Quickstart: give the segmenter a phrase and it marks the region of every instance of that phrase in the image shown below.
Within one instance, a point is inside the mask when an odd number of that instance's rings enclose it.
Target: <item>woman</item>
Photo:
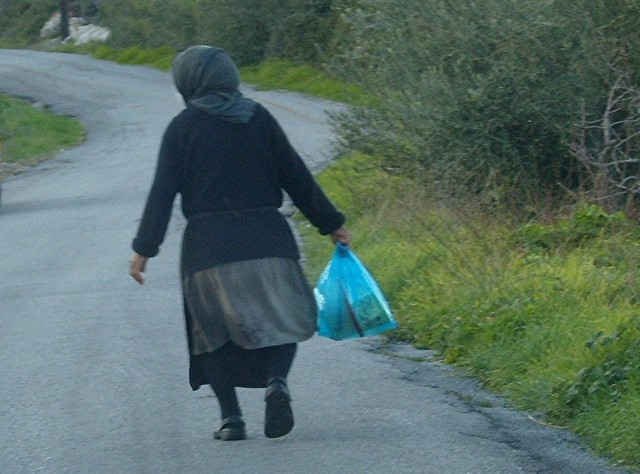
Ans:
[[[350,235],[343,226],[345,219],[326,197],[272,115],[261,105],[242,96],[239,90],[239,73],[231,58],[221,49],[205,46],[193,46],[177,56],[173,65],[174,82],[187,107],[173,119],[164,133],[153,183],[133,246],[130,274],[140,285],[144,283],[143,273],[148,259],[157,255],[168,225],[175,195],[180,192],[183,213],[188,220],[183,239],[181,259],[182,288],[190,361],[190,384],[195,391],[204,383],[211,386],[220,404],[222,425],[213,435],[218,440],[246,439],[245,425],[235,392],[235,386],[266,387],[264,435],[271,438],[286,435],[294,425],[286,379],[299,342],[310,338],[316,330],[316,310],[314,298],[300,268],[298,248],[287,222],[278,210],[283,201],[282,189],[286,190],[296,205],[321,233],[330,235],[334,242],[350,243]]]

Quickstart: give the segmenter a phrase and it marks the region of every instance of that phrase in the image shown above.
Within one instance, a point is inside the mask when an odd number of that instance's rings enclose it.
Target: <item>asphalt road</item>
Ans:
[[[33,98],[50,105],[53,111],[77,116],[88,128],[87,142],[4,184],[4,204],[0,214],[0,470],[4,473],[307,473],[613,473],[606,463],[590,455],[569,432],[538,425],[525,414],[506,409],[505,404],[450,368],[429,360],[431,355],[401,346],[380,347],[380,340],[339,343],[316,338],[302,345],[290,379],[297,425],[285,440],[267,440],[262,436],[263,403],[261,390],[240,389],[250,440],[234,443],[215,442],[211,434],[218,424],[218,405],[206,387],[193,393],[187,383],[187,356],[178,279],[178,247],[184,220],[176,212],[160,256],[150,262],[147,286],[139,287],[126,275],[131,243],[148,189],[161,133],[179,107],[168,74],[142,67],[126,67],[81,56],[0,50],[0,91]],[[292,94],[248,91],[249,95],[264,103],[277,117],[313,169],[318,169],[331,157],[330,132],[323,110],[331,105]]]

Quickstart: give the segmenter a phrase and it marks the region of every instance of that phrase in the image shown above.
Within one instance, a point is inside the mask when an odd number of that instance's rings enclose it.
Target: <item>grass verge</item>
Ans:
[[[84,129],[78,121],[68,117],[59,116],[36,108],[27,102],[0,94],[0,156],[2,161],[9,166],[14,165],[29,166],[49,157],[53,153],[63,148],[76,145],[84,139],[85,133]],[[4,173],[0,168],[0,174]]]
[[[55,48],[57,52],[88,54],[98,59],[106,60],[124,64],[146,65],[167,71],[171,69],[171,65],[176,53],[174,49],[169,47],[149,48],[142,48],[135,46],[122,49],[114,48],[110,46],[101,44],[89,44],[84,46],[66,45],[62,45]]]
[[[309,94],[322,98],[354,105],[371,105],[375,101],[356,85],[346,83],[330,76],[321,70],[310,65],[298,64],[286,60],[274,59],[269,59],[258,65],[242,67],[240,72],[243,81],[253,85],[262,90],[281,89]],[[136,46],[123,49],[118,49],[105,45],[88,45],[84,46],[64,45],[56,48],[57,52],[80,53],[89,54],[98,59],[108,60],[124,64],[133,64],[146,65],[163,70],[170,70],[176,51],[170,47],[152,48],[141,48]]]
[[[620,215],[609,215],[596,207],[586,207],[552,225],[529,224],[522,227],[470,212],[463,215],[433,200],[419,183],[387,173],[379,162],[369,156],[355,155],[341,159],[318,177],[328,194],[349,217],[349,226],[355,234],[353,248],[377,277],[397,314],[402,329],[392,336],[408,340],[416,345],[438,350],[446,361],[464,367],[484,381],[488,387],[508,397],[517,407],[535,412],[554,424],[566,426],[579,433],[598,453],[606,455],[614,462],[640,468],[640,319],[638,315],[640,300],[640,229]],[[332,254],[332,245],[307,224],[300,221],[310,278],[315,279]]]
[[[350,84],[330,76],[323,71],[310,65],[298,64],[283,59],[270,59],[260,64],[242,68],[241,73],[243,81],[254,85],[261,89],[284,89],[313,95],[318,97],[354,105],[369,105],[373,102],[371,96],[367,95],[362,88],[354,84]]]

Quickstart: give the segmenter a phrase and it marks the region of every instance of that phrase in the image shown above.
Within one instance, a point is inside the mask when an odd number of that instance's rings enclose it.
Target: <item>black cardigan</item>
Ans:
[[[265,257],[283,257],[300,258],[296,242],[286,221],[278,210],[283,201],[282,188],[289,194],[294,203],[322,234],[328,234],[340,228],[345,220],[324,194],[274,118],[263,106],[259,105],[248,124],[231,123],[191,107],[185,109],[173,119],[164,133],[153,183],[133,246],[134,252],[151,258],[157,254],[166,232],[176,194],[181,193],[182,212],[189,221],[183,239],[182,260],[183,272],[189,274],[221,263]]]

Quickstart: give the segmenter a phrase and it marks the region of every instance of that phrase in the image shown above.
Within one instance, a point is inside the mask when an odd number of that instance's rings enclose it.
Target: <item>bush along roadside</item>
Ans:
[[[393,336],[420,346],[438,350],[445,361],[464,367],[484,381],[488,387],[508,397],[518,407],[576,431],[600,453],[609,456],[613,462],[640,467],[640,321],[637,314],[640,301],[640,228],[619,214],[608,214],[596,206],[585,206],[552,224],[517,225],[469,211],[464,216],[430,196],[423,183],[389,173],[378,159],[356,154],[339,160],[318,177],[321,184],[349,218],[349,226],[355,234],[354,248],[380,282],[397,314],[402,328]],[[300,227],[306,245],[307,271],[313,282],[329,259],[333,246],[301,220]]]
[[[0,94],[0,179],[9,175],[14,174],[47,158],[62,148],[76,145],[84,140],[85,133],[84,129],[78,121],[68,117],[57,116],[45,110],[41,110],[27,102]]]

